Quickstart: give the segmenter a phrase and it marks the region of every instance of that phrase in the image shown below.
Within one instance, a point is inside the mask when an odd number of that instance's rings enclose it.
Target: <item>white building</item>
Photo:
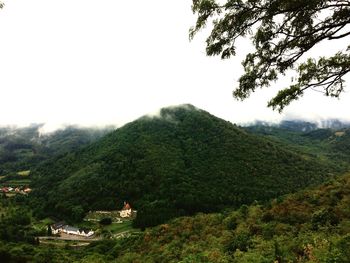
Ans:
[[[123,209],[119,211],[120,215],[120,217],[124,218],[129,217],[133,216],[132,215],[132,209],[130,205],[128,204],[130,203],[124,203],[124,205]]]
[[[81,229],[71,226],[68,225],[61,222],[50,226],[53,234],[59,234],[63,233],[71,235],[75,235],[85,237],[91,237],[94,233],[95,232],[90,229],[90,230]]]

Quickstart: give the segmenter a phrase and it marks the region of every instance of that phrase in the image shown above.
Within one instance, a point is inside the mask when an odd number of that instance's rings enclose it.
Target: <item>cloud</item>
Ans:
[[[1,79],[0,124],[27,125],[31,123],[45,123],[46,130],[53,130],[65,125],[76,124],[87,126],[113,124],[119,126],[166,106],[190,103],[217,116],[233,122],[241,123],[261,120],[278,121],[290,115],[306,118],[348,118],[350,114],[348,93],[344,95],[341,101],[326,99],[314,93],[307,94],[299,101],[294,103],[281,115],[266,108],[267,102],[279,89],[287,84],[290,79],[284,79],[273,87],[258,91],[244,102],[235,101],[232,97],[232,92],[242,71],[241,61],[250,47],[245,40],[240,40],[238,48],[238,57],[225,61],[205,55],[205,30],[190,43],[188,39],[188,30],[194,23],[195,18],[191,12],[190,1],[125,1],[105,0],[97,3],[91,0],[59,1],[37,0],[6,1],[6,8],[0,11],[1,56],[0,65]],[[330,48],[326,45],[320,47],[319,54],[324,54]]]

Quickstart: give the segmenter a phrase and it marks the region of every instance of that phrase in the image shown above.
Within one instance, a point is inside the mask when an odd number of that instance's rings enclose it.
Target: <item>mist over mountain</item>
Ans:
[[[55,155],[62,155],[69,152],[74,151],[100,138],[109,132],[115,130],[115,126],[95,127],[83,127],[76,125],[70,125],[59,128],[48,129],[44,123],[34,123],[26,127],[8,126],[4,126],[0,127],[0,175],[26,169],[33,167],[38,163]],[[303,133],[303,139],[298,139],[300,143],[305,143],[305,138],[321,139],[319,136],[323,136],[323,139],[328,139],[335,133],[329,130],[344,131],[344,135],[348,134],[346,129],[350,127],[350,123],[336,119],[327,119],[322,121],[314,122],[299,120],[283,120],[279,123],[275,123],[263,121],[256,121],[255,123],[245,127],[246,130],[263,135],[270,135],[270,138],[278,130],[286,135],[291,132],[311,133],[307,135]],[[160,111],[147,115],[148,118],[161,118],[168,121],[178,121],[169,114],[165,115]],[[347,136],[337,136],[333,143],[335,148],[341,148],[340,146]],[[197,108],[187,105],[182,105],[181,108],[189,110]],[[177,108],[176,106],[168,107],[168,109]],[[294,139],[293,143],[297,143]],[[347,148],[344,149],[346,153]]]
[[[308,153],[319,157],[328,159],[338,163],[338,165],[348,166],[350,159],[350,125],[346,122],[342,122],[338,120],[327,120],[322,123],[325,128],[319,128],[318,124],[298,120],[294,121],[284,121],[278,124],[274,124],[263,122],[258,122],[254,125],[243,127],[248,132],[265,137],[273,140],[277,143],[287,144],[289,148],[299,151]]]
[[[144,116],[117,129],[85,129],[72,126],[50,133],[42,133],[42,124],[33,124],[26,128],[6,127],[0,129],[1,164],[0,184],[9,185],[16,182],[17,186],[31,188],[30,194],[14,194],[10,197],[3,193],[0,203],[3,214],[0,221],[0,261],[8,262],[9,258],[22,262],[35,258],[40,262],[61,262],[62,258],[76,262],[96,262],[96,259],[116,260],[121,262],[150,261],[162,262],[166,261],[217,262],[217,258],[224,261],[251,262],[258,258],[270,262],[277,258],[310,258],[311,249],[330,258],[336,255],[341,255],[342,262],[347,262],[349,218],[348,197],[349,176],[337,179],[338,175],[349,169],[350,155],[350,129],[344,124],[333,120],[326,123],[333,128],[320,129],[315,123],[291,120],[284,121],[277,125],[261,122],[249,127],[240,127],[191,105],[162,108],[158,113]],[[63,220],[75,226],[93,228],[100,241],[84,240],[92,243],[77,250],[67,249],[70,244],[75,248],[77,242],[56,246],[57,240],[46,240],[37,245],[37,236],[49,235],[48,226],[53,221]],[[111,215],[121,208],[125,201],[138,211],[135,220],[103,226],[102,221],[83,221],[84,216],[94,214]],[[311,191],[310,186],[319,185],[326,181],[330,182]],[[288,195],[302,189],[305,190],[294,195]],[[318,243],[324,239],[328,243]]]
[[[161,110],[159,116],[145,116],[118,129],[78,151],[69,153],[62,157],[52,159],[39,166],[33,173],[33,206],[36,212],[78,220],[88,211],[105,209],[110,210],[117,209],[125,201],[129,201],[139,212],[134,224],[141,227],[156,225],[176,216],[187,215],[199,212],[207,212],[218,211],[226,207],[236,207],[258,200],[263,201],[320,182],[334,174],[338,168],[333,166],[325,160],[321,161],[309,154],[296,152],[263,137],[250,134],[236,126],[190,105],[166,108]]]
[[[318,129],[335,129],[350,128],[350,121],[346,121],[337,119],[318,119],[306,121],[301,118],[299,119],[284,119],[278,122],[273,122],[258,120],[252,123],[246,124],[245,123],[244,127],[257,126],[276,127],[287,130],[292,131],[309,132]]]
[[[11,173],[16,173],[22,170],[29,170],[36,166],[39,163],[53,156],[60,155],[76,150],[96,140],[112,130],[112,127],[107,127],[103,129],[97,128],[80,128],[77,126],[68,126],[50,133],[42,133],[42,128],[45,124],[33,124],[27,127],[16,127],[12,126],[4,127],[0,127],[0,175],[2,176]]]

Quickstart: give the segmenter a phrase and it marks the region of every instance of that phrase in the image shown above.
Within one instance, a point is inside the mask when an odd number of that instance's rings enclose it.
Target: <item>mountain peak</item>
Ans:
[[[45,190],[36,192],[47,211],[70,218],[75,210],[85,211],[107,209],[112,210],[116,208],[116,200],[130,200],[138,211],[138,216],[135,222],[138,226],[148,226],[161,223],[173,217],[201,212],[218,211],[225,207],[236,207],[258,200],[266,200],[321,180],[328,176],[329,168],[311,157],[305,158],[298,153],[284,148],[273,142],[245,132],[234,125],[210,114],[191,105],[186,104],[161,109],[158,116],[138,119],[109,134],[100,140],[73,155],[68,155],[44,164],[35,171],[35,186]],[[52,209],[56,205],[65,202],[69,204],[69,208],[56,206],[60,209]],[[275,168],[284,166],[282,171]]]

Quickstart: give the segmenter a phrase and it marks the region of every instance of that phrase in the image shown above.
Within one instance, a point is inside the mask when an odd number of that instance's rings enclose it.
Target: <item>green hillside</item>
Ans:
[[[148,230],[140,237],[123,241],[108,250],[107,255],[118,255],[116,262],[218,262],[222,263],[229,262],[245,263],[296,262],[314,263],[319,262],[329,262],[346,263],[350,262],[350,175],[348,174],[314,189],[301,192],[271,201],[267,206],[254,205],[250,206],[243,206],[238,210],[221,214],[199,214],[193,217],[186,217],[177,219],[167,224]]]
[[[256,200],[263,201],[324,181],[336,170],[326,161],[321,162],[311,155],[297,153],[284,145],[250,134],[230,123],[188,105],[181,107],[162,109],[159,117],[144,117],[125,126],[107,135],[100,140],[77,152],[72,152],[61,158],[55,158],[43,164],[33,172],[33,185],[32,204],[37,215],[55,215],[78,222],[88,210],[119,209],[123,201],[129,201],[139,212],[134,224],[139,227],[156,225],[176,216],[189,215],[199,212],[212,212],[219,211],[227,207],[238,207]]]
[[[350,160],[350,128],[339,125],[333,128],[316,128],[316,126],[309,123],[295,121],[295,122],[290,121],[286,124],[285,122],[278,126],[277,125],[259,124],[243,128],[250,133],[257,134],[284,144],[288,144],[292,149],[309,153],[316,156],[326,158],[335,162],[339,165],[347,165]]]
[[[53,156],[66,154],[67,153],[79,149],[101,137],[112,129],[97,129],[79,128],[72,126],[67,127],[48,134],[41,134],[40,131],[43,125],[41,124],[32,124],[31,126],[22,128],[10,127],[0,127],[0,176],[12,175],[17,174],[18,171],[30,170],[39,163]]]
[[[107,262],[130,263],[161,263],[166,262],[173,263],[177,262],[188,263],[269,263],[274,262],[285,263],[289,262],[302,263],[346,263],[350,262],[350,174],[345,175],[331,180],[320,186],[308,189],[274,199],[264,205],[255,203],[249,206],[244,205],[236,210],[227,210],[221,213],[209,214],[200,213],[194,216],[178,218],[153,228],[147,228],[143,233],[139,233],[123,239],[107,239],[92,243],[88,246],[77,249],[69,249],[66,244],[54,246],[42,244],[38,245],[32,235],[38,231],[29,226],[31,219],[28,215],[25,207],[9,208],[0,206],[0,212],[5,213],[0,222],[0,262],[59,262],[103,263]],[[1,199],[1,205],[9,201]]]

